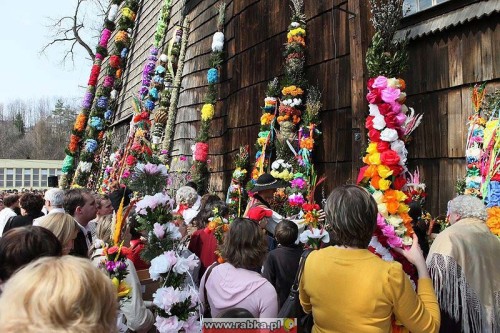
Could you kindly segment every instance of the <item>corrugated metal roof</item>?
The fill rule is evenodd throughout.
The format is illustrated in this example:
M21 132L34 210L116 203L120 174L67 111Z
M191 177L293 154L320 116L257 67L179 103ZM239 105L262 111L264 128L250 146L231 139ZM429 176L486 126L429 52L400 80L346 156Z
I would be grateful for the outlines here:
M396 32L395 37L396 40L403 38L409 30L409 40L414 39L450 28L473 20L482 18L483 16L487 16L500 11L500 0L488 0L475 3L445 14L421 22L415 25L400 30Z

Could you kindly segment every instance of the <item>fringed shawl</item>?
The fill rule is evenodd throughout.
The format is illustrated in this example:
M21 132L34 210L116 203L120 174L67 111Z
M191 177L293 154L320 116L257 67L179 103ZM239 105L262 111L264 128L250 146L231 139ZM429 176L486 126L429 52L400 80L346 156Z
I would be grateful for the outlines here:
M438 235L431 247L427 260L427 265L429 269L441 310L447 313L454 319L461 322L463 332L467 333L494 332L500 333L500 240L493 235L483 221L475 218L467 218L458 221Z

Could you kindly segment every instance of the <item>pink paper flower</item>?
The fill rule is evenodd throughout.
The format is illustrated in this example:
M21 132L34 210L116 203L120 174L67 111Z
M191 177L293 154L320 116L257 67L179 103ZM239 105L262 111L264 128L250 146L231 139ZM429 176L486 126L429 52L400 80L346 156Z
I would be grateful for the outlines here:
M131 173L130 172L127 168L122 174L122 178L129 178Z
M400 90L391 87L387 87L381 91L381 97L384 102L393 104L399 98L400 94Z
M163 239L165 235L165 228L164 230L163 226L156 222L155 224L154 222L154 227L153 231L157 238L159 239Z
M182 327L184 323L183 321L179 321L177 317L173 316L166 318L159 316L157 316L155 325L160 333L165 333L178 332Z
M372 87L375 88L385 89L387 87L387 83L388 81L386 77L382 76L378 76L373 82Z
M297 193L299 194L291 194L288 199L289 204L292 206L302 206L302 203L303 205L305 201L301 193Z
M304 180L305 179L300 178L296 178L291 181L291 187L293 188L304 189L307 184Z

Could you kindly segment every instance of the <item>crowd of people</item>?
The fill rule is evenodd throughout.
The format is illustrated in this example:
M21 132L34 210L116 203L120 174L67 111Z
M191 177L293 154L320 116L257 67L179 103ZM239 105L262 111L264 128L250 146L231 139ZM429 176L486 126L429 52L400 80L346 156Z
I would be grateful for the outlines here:
M367 249L376 226L378 209L375 200L365 189L354 185L336 187L326 201L322 218L329 233L329 242L317 250L304 252L298 236L303 227L298 220L287 219L274 212L269 203L274 191L284 184L265 173L257 181L253 197L243 216L233 220L225 236L223 244L219 246L213 234L204 232L214 215L228 217L227 203L214 194L199 195L190 183L177 190L175 212L185 217L179 232L190 241L186 248L200 259L199 267L191 273L197 288L205 317L275 318L288 299L297 271L303 268L298 289L303 314L312 314L313 332L389 332L398 324L413 332L500 332L500 242L485 225L486 211L481 200L471 196L459 196L450 201L448 211L450 226L438 235L429 248L425 233L415 232L412 247L397 250L418 270L418 282L414 286L398 262L386 262ZM124 206L130 205L131 192L125 187L119 187L108 195L97 195L86 189L50 189L42 193L8 193L3 196L0 217L0 332L147 332L154 329L154 310L151 302L143 299L138 271L150 267L140 256L149 236L140 230L132 209L124 232L125 244L128 248L126 280L132 291L128 302L118 302L115 288L110 280L98 267L103 258L103 248L112 243L115 215L122 201ZM409 205L418 231L420 207Z

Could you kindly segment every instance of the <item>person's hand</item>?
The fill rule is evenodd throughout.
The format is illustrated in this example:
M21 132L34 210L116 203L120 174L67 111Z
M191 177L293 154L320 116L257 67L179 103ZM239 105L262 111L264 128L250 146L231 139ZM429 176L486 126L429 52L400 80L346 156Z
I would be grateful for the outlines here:
M429 274L426 265L425 259L422 251L418 242L418 238L415 233L413 236L413 242L410 248L405 250L400 248L395 248L394 250L402 255L411 263L417 267L419 278L429 277Z
M323 209L319 209L321 210L318 210L319 216L318 220L321 224L322 223L324 222L326 218L326 214Z

